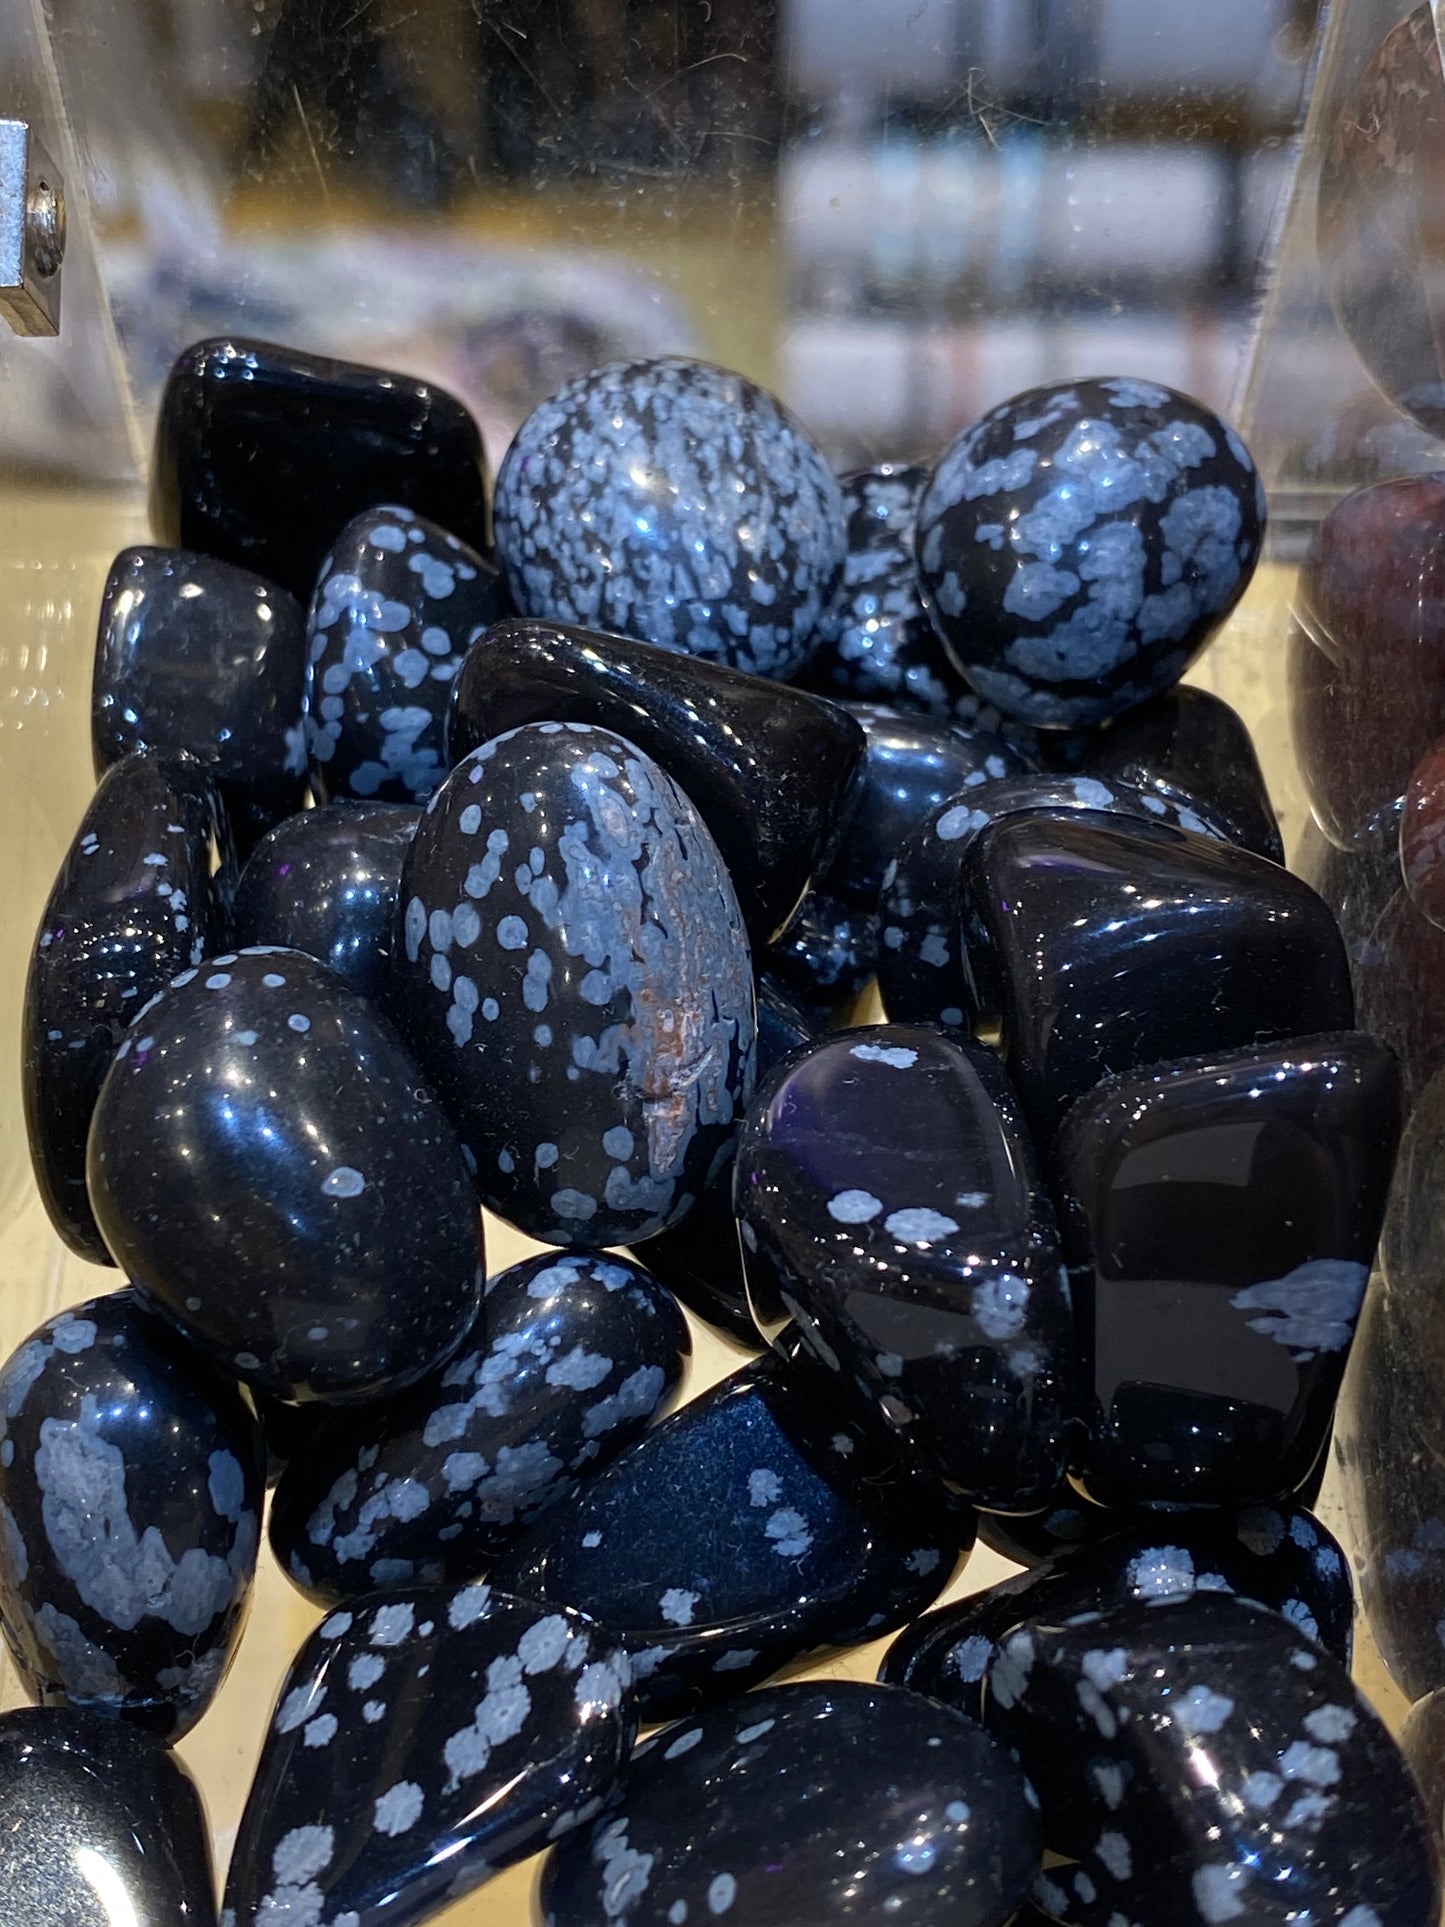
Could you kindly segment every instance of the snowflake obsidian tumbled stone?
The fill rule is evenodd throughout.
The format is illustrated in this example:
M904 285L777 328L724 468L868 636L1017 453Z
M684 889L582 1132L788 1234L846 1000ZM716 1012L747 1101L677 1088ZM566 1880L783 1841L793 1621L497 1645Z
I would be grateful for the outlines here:
M517 432L499 473L494 511L496 540L517 605L524 613L626 634L762 674L786 678L804 663L840 576L846 549L845 511L839 486L801 427L768 392L735 373L684 358L611 363L573 381L539 406Z
M1173 684L1243 591L1259 554L1266 503L1252 460L1238 435L1209 409L1154 383L1113 377L1025 391L984 416L949 447L920 504L916 541L921 585L946 648L975 690L1005 714L1044 727L1079 728L1123 712Z

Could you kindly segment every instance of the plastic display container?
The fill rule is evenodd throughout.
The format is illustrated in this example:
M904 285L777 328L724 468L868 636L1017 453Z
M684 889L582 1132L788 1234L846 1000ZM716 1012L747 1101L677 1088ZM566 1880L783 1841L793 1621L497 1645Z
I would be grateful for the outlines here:
M0 0L0 112L29 118L64 176L69 229L58 340L0 339L0 1015L12 1069L0 1082L0 1354L56 1310L118 1279L62 1253L29 1177L16 1065L25 964L45 896L91 788L88 688L100 587L116 549L145 538L144 459L158 385L173 354L195 337L230 329L431 376L464 397L483 423L493 461L532 404L580 369L621 352L697 351L777 387L838 463L927 457L968 421L1015 390L1055 377L1121 372L1165 381L1235 414L1260 459L1276 508L1276 541L1252 591L1191 677L1235 703L1253 728L1291 853L1307 814L1285 719L1283 654L1295 565L1317 520L1350 486L1445 462L1425 404L1400 407L1404 345L1370 363L1370 227L1344 217L1333 267L1316 245L1331 141L1379 46L1410 9L1390 0L1337 1L1321 52L1303 0L1029 0L722 0L664 8L623 0L542 8L518 1L337 8L255 0ZM282 1579L266 1549L240 1656L213 1709L179 1750L201 1781L223 1867L278 1680L318 1613ZM506 1874L439 1917L455 1927L526 1920L533 1867ZM741 1362L727 1343L694 1322L688 1396ZM1392 1720L1403 1705L1362 1640L1361 1683ZM976 1590L1012 1569L980 1547L953 1590ZM488 1222L489 1267L499 1270L529 1249L515 1232ZM851 1650L820 1670L871 1679L882 1645ZM1405 188L1374 181L1376 226L1391 234ZM20 1696L0 1658L0 1705ZM1340 1529L1331 1482L1321 1510Z

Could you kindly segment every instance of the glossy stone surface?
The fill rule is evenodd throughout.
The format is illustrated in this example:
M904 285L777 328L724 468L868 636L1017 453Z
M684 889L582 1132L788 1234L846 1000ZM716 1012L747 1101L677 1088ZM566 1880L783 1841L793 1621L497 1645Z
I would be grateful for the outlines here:
M916 1478L882 1438L838 1413L827 1377L807 1358L756 1360L681 1408L545 1515L492 1575L498 1586L547 1603L576 1605L618 1632L630 1654L644 1719L668 1718L743 1691L811 1649L867 1640L923 1611L949 1581L959 1550L972 1547L973 1527L967 1508L946 1506L928 1482Z
M444 528L400 505L371 507L345 524L321 565L308 613L307 749L313 786L322 799L346 796L403 803L425 803L440 785L450 766L444 755L445 722L455 680L472 642L512 607L499 569Z
M1424 1092L1403 1135L1378 1255L1381 1271L1368 1292L1339 1400L1333 1445L1364 1611L1384 1663L1411 1701L1445 1685L1445 1646L1437 1630L1445 1616L1445 1414L1438 1390L1445 1367L1445 1243L1438 1204L1445 1163L1445 1077L1436 1076Z
M373 1398L404 1388L444 1362L460 1344L479 1305L483 1257L480 1219L459 1142L389 1023L330 970L296 950L263 949L215 958L176 979L134 1024L102 1086L90 1137L88 1178L97 1220L113 1254L147 1300L223 1370L293 1402Z
M848 705L865 732L868 753L855 807L825 886L831 893L873 909L888 868L908 834L946 801L993 781L1024 774L1028 767L1020 753L993 732L915 715L906 715L875 704Z
M1237 1598L1199 1593L1067 1620L1034 1621L1007 1636L990 1666L985 1693L988 1730L1015 1752L1042 1799L1044 1846L1077 1864L1051 1867L1036 1883L1034 1898L1050 1917L1077 1927L1105 1927L1108 1919L1280 1927L1313 1919L1337 1927L1435 1927L1441 1897L1427 1824L1407 1768L1392 1740L1336 1660L1274 1613Z
M957 439L940 461L919 505L916 544L923 596L950 655L976 691L1002 713L1045 728L1075 729L1123 713L1173 685L1244 591L1259 555L1266 513L1263 487L1247 450L1231 426L1195 401L1151 382L1117 378L1070 382L1026 391L992 410Z
M0 1368L0 1630L31 1697L116 1716L174 1740L203 1715L223 1679L241 1634L257 1557L265 1456L259 1426L235 1390L206 1368L125 1289L81 1304L40 1327Z
M931 472L924 467L885 463L840 477L847 522L847 552L840 588L820 624L820 643L804 674L806 685L830 696L879 703L996 730L999 717L970 687L945 653L920 595L914 552L914 533L918 504Z
M1118 719L1092 737L1083 768L1091 775L1132 785L1147 795L1157 794L1183 809L1205 807L1225 828L1228 839L1278 864L1285 859L1278 825L1252 739L1242 718L1225 702L1206 691L1182 684Z
M1344 942L1357 1002L1357 1020L1361 1028L1378 1030L1378 1026L1366 1013L1367 987L1382 961L1370 933L1402 882L1398 853L1394 850L1343 851L1332 843L1311 815L1304 824L1299 843L1292 854L1291 867L1326 902L1336 919Z
M518 609L530 615L617 632L766 675L787 677L805 662L841 574L846 544L844 504L837 483L805 432L773 396L739 374L677 357L606 364L566 384L522 423L501 464L494 507L497 544Z
M639 1261L692 1312L725 1332L733 1341L755 1352L764 1345L749 1309L737 1221L733 1209L733 1157L729 1158L709 1180L695 1206L677 1226L648 1240L640 1247ZM763 975L757 982L757 1068L760 1087L783 1057L816 1034L812 1019L776 982Z
M273 822L300 807L306 766L302 718L305 684L305 624L298 602L273 582L200 553L153 547L124 549L113 563L103 592L92 684L92 751L97 778L119 758L139 748L192 754L212 772L233 815L238 840L246 850Z
M648 1741L627 1767L616 1809L554 1851L544 1870L539 1904L546 1927L590 1927L601 1919L648 1927L732 1917L753 1927L813 1927L813 1923L889 1921L915 1927L1003 1927L1038 1870L1039 1823L1023 1776L1001 1748L971 1721L895 1689L842 1680L777 1686L670 1728Z
M403 923L393 961L393 1007L474 1159L481 1201L543 1243L597 1246L634 1242L678 1222L732 1144L737 1116L752 1094L755 1031L749 950L735 895L715 845L688 799L659 766L613 733L578 723L525 725L481 747L458 764L422 820L402 873Z
M1445 475L1437 473L1388 481L1350 495L1323 518L1299 577L1287 657L1289 713L1294 751L1312 810L1331 840L1346 850L1394 845L1401 800L1417 763L1445 729Z
M380 1004L389 984L389 963L402 865L421 813L415 806L347 800L300 812L275 827L251 855L240 877L233 909L234 940L243 947L272 945L300 950L324 964L363 996Z
M510 1598L481 1586L385 1593L325 1620L301 1647L283 1684L239 1829L224 1900L235 1927L266 1927L282 1922L416 1923L597 1812L624 1762L636 1732L625 1658L609 1635L580 1615Z
M1032 1568L1066 1554L1084 1550L1129 1527L1135 1517L1131 1512L1096 1506L1064 1478L1054 1492L1047 1507L1029 1515L1005 1515L983 1510L978 1513L979 1541L1020 1566Z
M1073 1408L1072 1321L1052 1210L1001 1068L991 1052L922 1027L894 1025L847 1031L789 1059L744 1123L733 1184L751 1306L760 1329L771 1338L793 1320L820 1364L835 1375L840 1400L862 1399L958 1492L994 1509L1028 1511L1047 1501L1063 1470L1066 1425Z
M966 858L981 831L1009 816L1119 816L1139 822L1162 822L1228 841L1223 824L1206 809L1123 783L1085 775L1021 774L950 795L905 835L885 873L878 903L878 983L885 1010L894 1021L937 1023L952 1029L971 1029L976 1017L996 1020L1000 1006L999 968L985 924L965 888Z
M690 1343L684 1318L668 1292L639 1268L611 1254L567 1253L530 1259L488 1280L482 1324L486 1338L398 1400L333 1415L314 1431L277 1486L268 1530L282 1570L311 1598L330 1605L375 1588L463 1581L484 1574L539 1515L641 1434L677 1388Z
M754 944L765 945L786 926L807 890L829 868L865 757L864 731L837 706L725 665L600 632L529 620L512 620L491 629L458 678L449 742L453 762L511 728L550 720L595 724L615 731L661 765L690 799L718 844Z
M1445 737L1429 748L1414 769L1405 798L1400 831L1400 866L1411 901L1418 913L1437 928L1445 929Z
M875 975L878 965L878 922L874 908L819 890L811 891L783 936L759 956L761 961L805 1011L813 1028L825 1028L852 1003Z
M397 502L440 522L461 539L481 549L487 540L485 457L478 425L454 396L412 377L237 336L206 339L187 348L172 367L162 395L151 465L149 517L158 541L194 549L254 570L304 601L310 597L323 556L347 520L379 502Z
M1058 1138L1053 1163L1074 1294L1087 1432L1073 1469L1092 1498L1109 1505L1157 1501L1242 1505L1285 1496L1303 1482L1322 1449L1378 1239L1400 1126L1399 1070L1389 1049L1367 1033L1347 1032L1155 1066L1142 1074L1110 1080L1075 1106Z
M1070 1103L1103 1078L1173 1057L1234 1049L1282 1038L1349 1029L1355 1017L1348 969L1337 927L1321 899L1288 872L1236 847L1168 827L1031 817L1000 821L975 839L966 860L966 885L999 964L1008 1069L1043 1150Z
M175 975L224 941L224 914L211 878L210 853L226 836L221 806L209 779L197 763L144 752L124 758L103 776L65 857L43 913L28 967L23 1023L23 1091L31 1160L40 1194L54 1228L70 1249L93 1263L112 1263L94 1219L85 1182L86 1143L93 1109L108 1065L136 1011Z
M0 1831L0 1917L8 1927L118 1927L216 1927L207 1820L197 1788L179 1761L158 1739L99 1717L59 1708L15 1708L0 1715L0 1808L6 1819Z
M1356 949L1357 1021L1390 1045L1400 1060L1408 1103L1412 1106L1445 1061L1445 932L1422 916L1404 889L1393 894Z
M1307 1510L1286 1506L1232 1511L1202 1510L1140 1515L1104 1543L1059 1558L983 1592L927 1614L902 1633L885 1654L879 1677L939 1699L976 1719L983 1716L983 1681L999 1642L1016 1626L1035 1619L1058 1625L1082 1613L1106 1613L1131 1603L1221 1593L1238 1595L1279 1613L1306 1637L1322 1644L1347 1670L1351 1659L1354 1598L1347 1560L1335 1540Z

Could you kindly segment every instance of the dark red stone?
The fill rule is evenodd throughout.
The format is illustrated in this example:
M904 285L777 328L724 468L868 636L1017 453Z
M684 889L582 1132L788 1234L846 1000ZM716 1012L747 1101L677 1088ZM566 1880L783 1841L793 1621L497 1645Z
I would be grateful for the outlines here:
M1432 924L1445 929L1445 737L1440 738L1417 764L1407 789L1400 838L1400 862L1408 894L1417 911Z
M1356 979L1358 1024L1389 1044L1400 1060L1408 1103L1412 1105L1431 1077L1445 1066L1445 932L1419 914L1403 888L1390 899L1369 933Z
M1400 802L1418 760L1445 730L1445 473L1389 481L1348 496L1321 524L1302 574L1287 659L1291 724L1300 770L1314 812L1330 840L1343 850L1387 846L1395 836Z

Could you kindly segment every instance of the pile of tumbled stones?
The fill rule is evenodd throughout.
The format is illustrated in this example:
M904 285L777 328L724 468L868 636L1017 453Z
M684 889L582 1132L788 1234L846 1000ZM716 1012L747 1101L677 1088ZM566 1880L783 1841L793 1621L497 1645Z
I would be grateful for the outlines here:
M1385 1207L1402 1106L1395 1056L1355 1024L1348 960L1332 911L1289 871L1249 735L1231 708L1178 680L1250 579L1266 510L1249 452L1209 410L1144 380L1079 381L1017 396L966 430L931 471L885 466L836 480L795 420L745 378L679 358L608 366L570 384L526 420L489 494L479 432L452 397L402 377L227 338L198 344L172 370L156 433L150 546L117 557L102 605L94 680L95 793L47 905L28 984L24 1072L35 1176L60 1237L129 1282L44 1324L0 1369L0 1619L33 1708L0 1718L0 1871L28 1922L90 1920L98 1863L138 1927L216 1920L200 1800L167 1747L206 1712L240 1639L264 1512L282 1571L328 1614L294 1659L274 1711L224 1887L229 1927L370 1927L415 1921L539 1849L548 1927L1059 1922L1075 1927L1434 1927L1439 1899L1433 1831L1401 1753L1349 1681L1352 1584L1339 1548L1309 1510ZM755 1355L669 1416L690 1340L679 1300ZM775 1680L804 1656L897 1633L877 1682ZM978 1536L1025 1565L1023 1576L930 1614ZM487 1279L479 1205L553 1249ZM887 1022L848 1025L875 974Z

